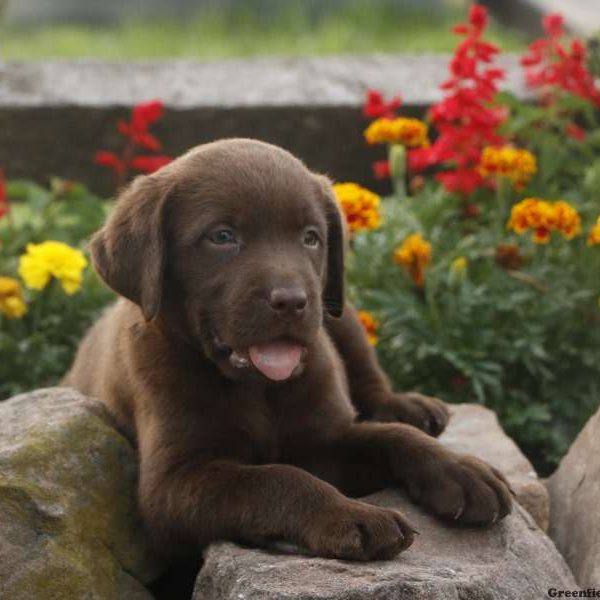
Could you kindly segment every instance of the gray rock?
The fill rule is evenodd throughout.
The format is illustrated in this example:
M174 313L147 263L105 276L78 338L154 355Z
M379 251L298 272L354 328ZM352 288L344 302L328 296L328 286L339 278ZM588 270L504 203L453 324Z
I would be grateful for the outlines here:
M450 407L453 414L447 429L440 438L441 442L456 451L473 454L499 469L507 476L520 504L527 509L542 530L547 531L549 518L549 504L548 493L528 459L523 455L513 440L504 433L494 412L482 406L474 404L457 404Z
M555 472L547 482L551 505L549 534L572 569L580 585L585 588L590 587L600 588L600 409L588 422L575 441Z
M210 546L205 554L205 563L196 582L194 600L366 600L458 600L515 600L524 598L539 599L546 598L549 587L572 590L578 589L569 569L550 540L537 526L529 514L517 504L514 513L490 529L459 529L446 526L418 509L399 492L389 490L364 498L370 503L399 508L420 532L411 548L392 561L357 563L277 553L245 548L229 543L221 543Z
M52 388L18 396L0 404L0 597L4 600L111 600L123 598L130 600L149 600L151 596L143 584L158 576L159 564L151 554L136 510L135 489L137 466L134 449L114 428L102 405L66 388Z

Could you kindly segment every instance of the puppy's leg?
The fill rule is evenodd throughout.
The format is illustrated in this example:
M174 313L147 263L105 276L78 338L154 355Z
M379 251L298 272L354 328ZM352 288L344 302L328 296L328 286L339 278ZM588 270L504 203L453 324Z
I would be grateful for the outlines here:
M187 445L185 452L173 431L158 431L155 426L141 431L140 449L141 461L140 486L140 505L151 532L163 548L203 547L215 540L229 540L261 545L269 541L282 540L304 548L314 555L354 560L390 559L413 542L413 530L398 511L368 505L346 497L332 486L303 470L287 464L247 465L233 459L212 459L209 452Z
M352 402L359 411L362 418L382 422L402 421L419 428L432 435L437 436L445 429L449 418L449 412L445 404L438 399L415 393L395 393L385 375L379 366L374 349L369 345L362 325L359 320L357 311L351 304L346 303L342 317L338 319L328 319L326 323L329 332L345 364Z
M326 462L314 461L314 465L321 465L313 472L325 477L344 491L364 493L389 485L401 485L405 487L412 499L440 517L463 524L489 524L507 515L511 508L511 491L508 483L500 472L473 456L460 454L450 451L422 432L409 425L373 423L355 423L330 448L320 450L315 455ZM361 490L356 490L357 482L367 485ZM337 469L332 468L331 463L337 458ZM322 465L329 462L329 469L325 470Z

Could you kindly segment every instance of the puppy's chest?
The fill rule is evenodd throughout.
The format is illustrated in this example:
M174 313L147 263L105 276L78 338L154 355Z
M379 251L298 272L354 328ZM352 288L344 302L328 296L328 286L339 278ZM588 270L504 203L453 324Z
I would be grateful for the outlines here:
M258 464L264 463L285 462L296 454L296 449L310 445L317 444L326 432L321 426L321 420L303 406L280 394L266 392L255 404L250 410L245 412L243 421L239 421L240 433L246 437L252 452L252 461Z

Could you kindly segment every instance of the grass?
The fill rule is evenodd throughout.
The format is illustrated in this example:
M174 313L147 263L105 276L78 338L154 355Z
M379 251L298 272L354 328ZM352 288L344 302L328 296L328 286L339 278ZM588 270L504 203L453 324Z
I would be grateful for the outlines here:
M465 11L452 7L434 13L413 9L409 11L391 7L373 10L363 3L357 2L344 10L324 15L316 21L300 5L291 3L275 14L262 15L238 8L234 11L207 10L187 20L163 19L147 21L127 21L118 26L95 27L79 25L59 25L25 29L6 26L0 35L0 58L18 60L90 58L113 59L199 58L206 59L243 56L274 55L298 56L336 54L340 53L450 51L455 47L457 38L450 31L452 25L465 18ZM522 50L526 41L516 33L492 23L489 38L508 51Z

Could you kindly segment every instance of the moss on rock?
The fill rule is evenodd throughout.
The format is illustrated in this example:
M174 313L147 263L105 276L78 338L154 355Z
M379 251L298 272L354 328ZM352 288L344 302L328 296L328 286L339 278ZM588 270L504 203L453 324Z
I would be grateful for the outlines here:
M0 404L0 597L6 600L30 600L40 598L105 600L120 598L137 599L152 598L144 586L161 572L161 564L152 553L136 505L137 464L135 451L128 442L113 426L102 405L67 388L53 388L19 396Z

